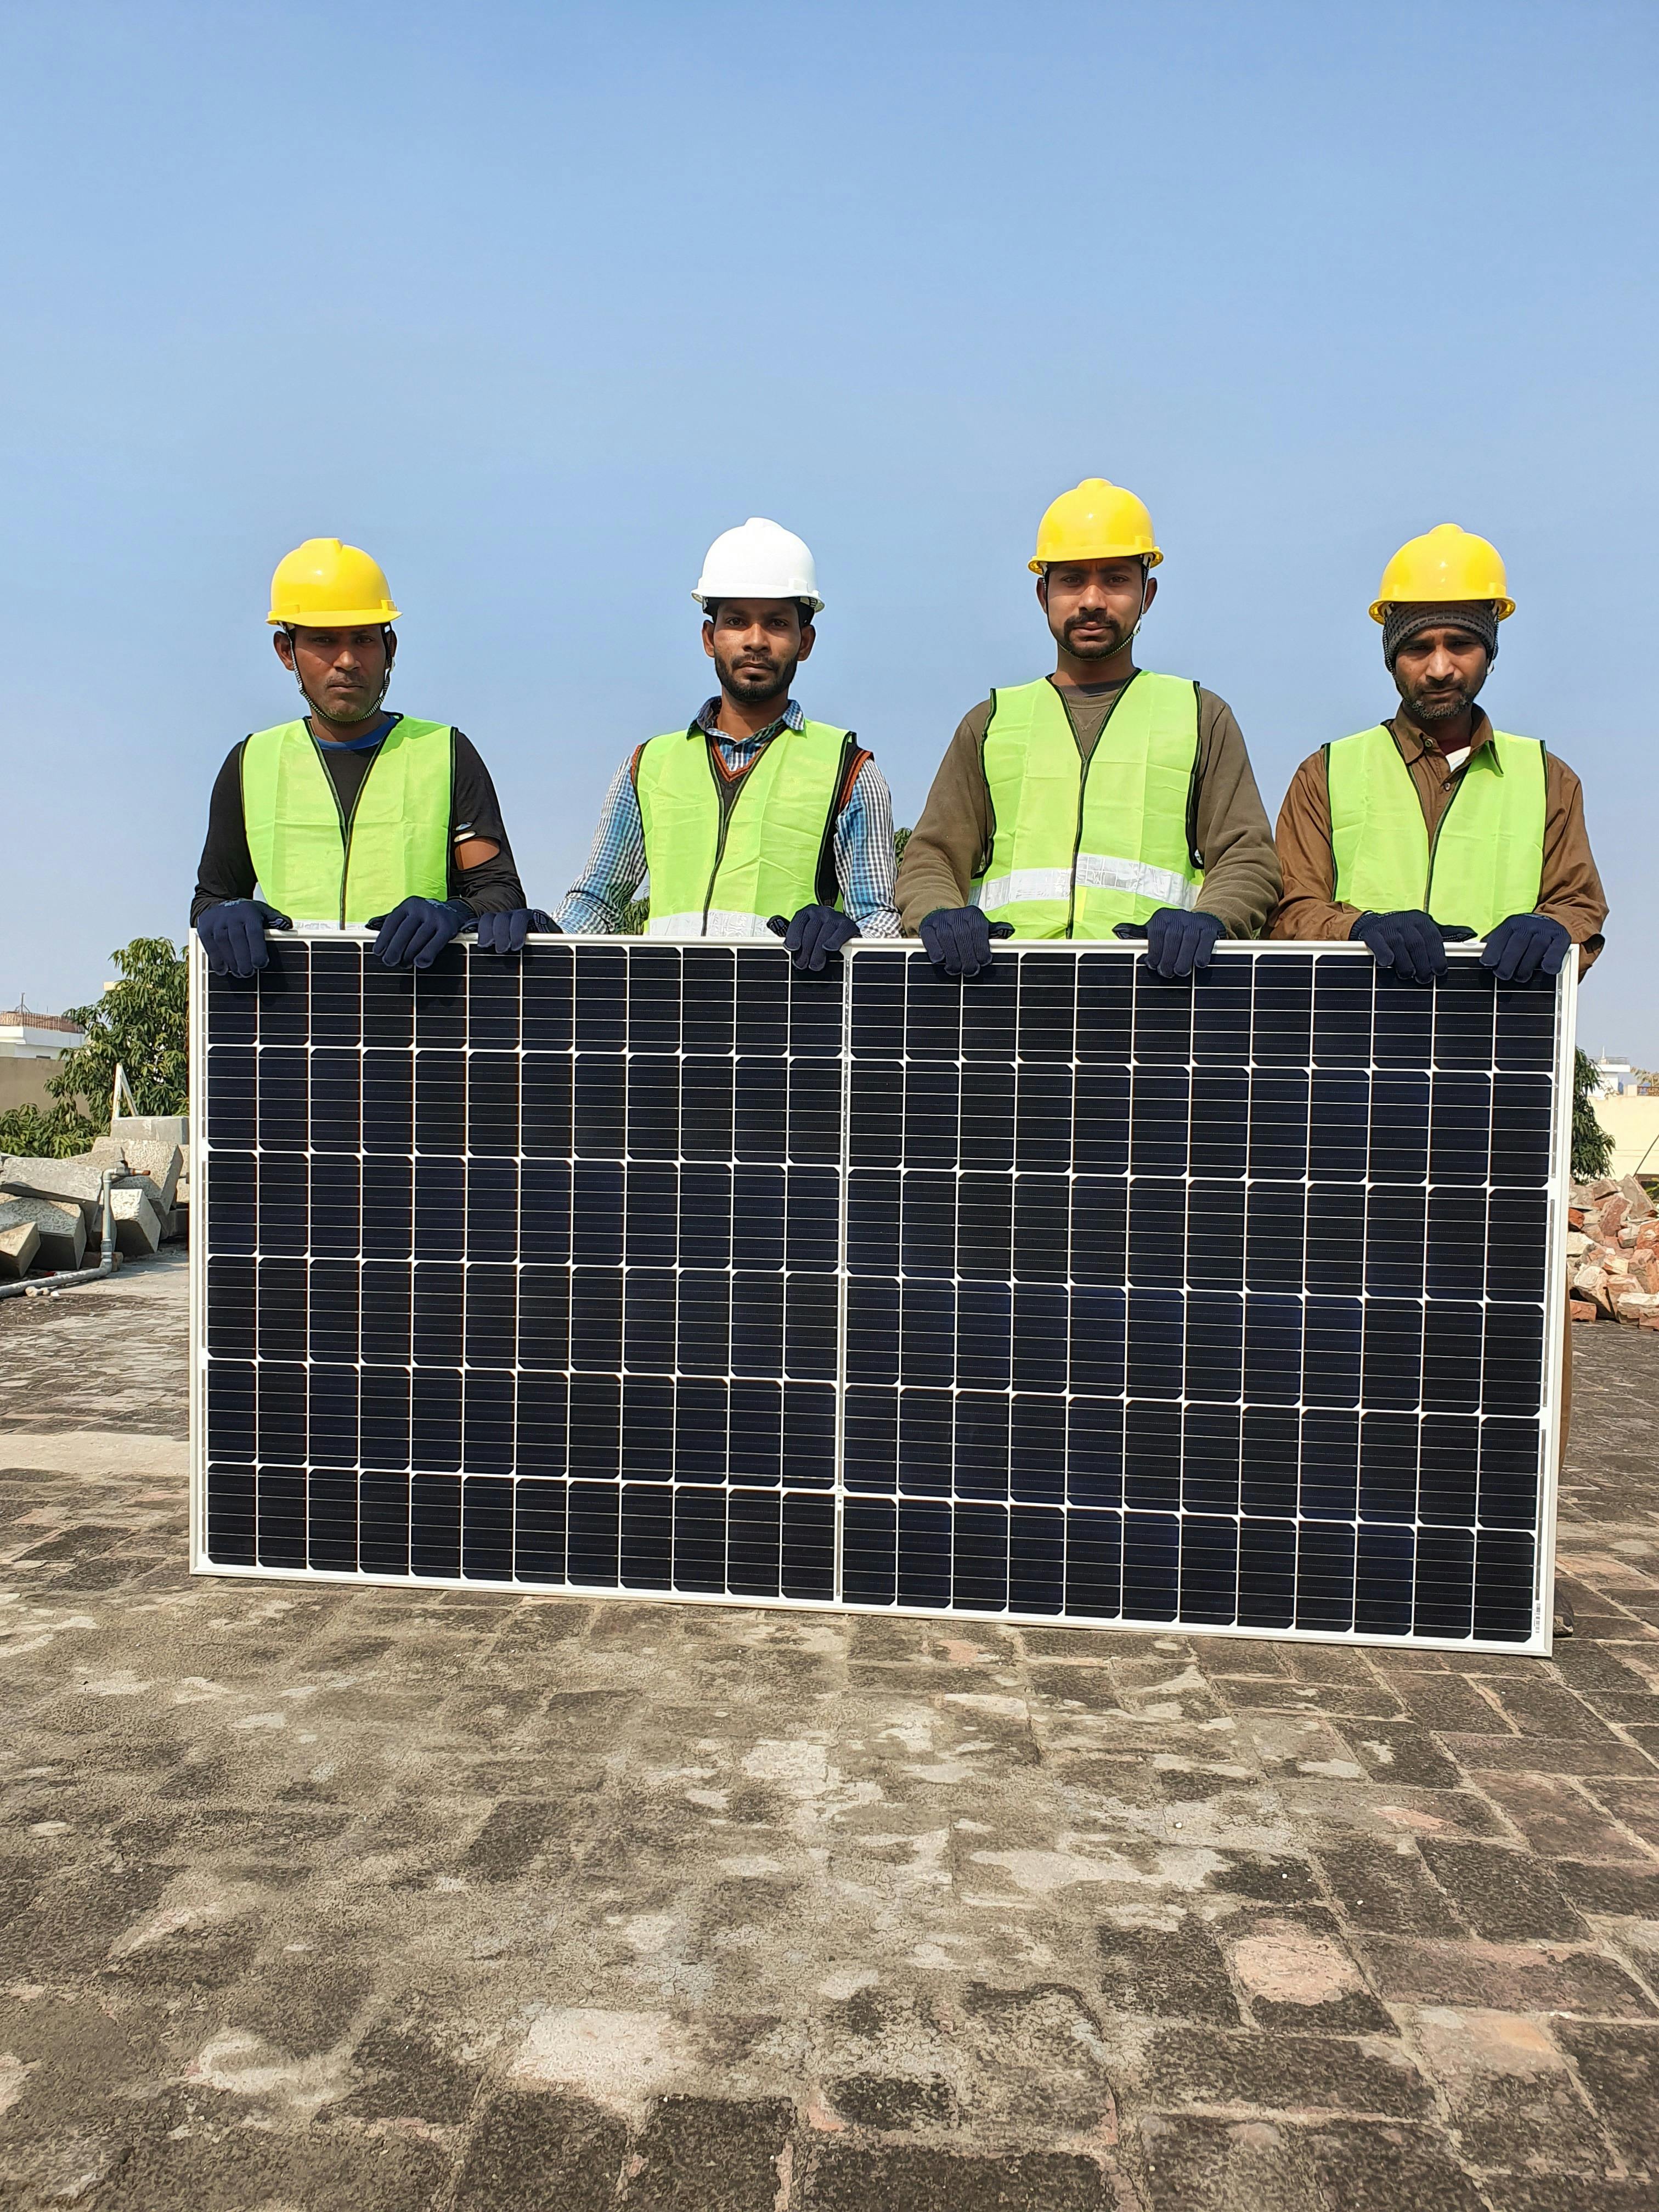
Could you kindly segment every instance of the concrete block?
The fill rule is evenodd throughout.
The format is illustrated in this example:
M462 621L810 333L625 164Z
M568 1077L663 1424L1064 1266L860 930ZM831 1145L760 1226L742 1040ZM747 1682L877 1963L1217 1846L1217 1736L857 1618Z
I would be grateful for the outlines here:
M81 1207L72 1200L59 1200L32 1195L9 1193L0 1194L0 1231L31 1223L40 1234L39 1258L55 1270L71 1270L81 1267L87 1245L87 1228Z
M112 1190L137 1189L147 1196L158 1216L163 1212L162 1195L155 1184L149 1176L128 1172L112 1178Z
M182 1149L174 1143L128 1139L125 1142L125 1164L128 1172L146 1176L160 1194L159 1211L165 1212L172 1207L183 1164Z
M188 1142L188 1117L182 1115L117 1116L112 1119L110 1135L123 1139L170 1143L181 1146Z
M149 1189L131 1181L113 1191L112 1200L117 1248L129 1259L153 1255L162 1240L162 1221Z
M38 1255L40 1243L38 1227L33 1222L20 1222L0 1230L0 1277L19 1278L26 1274Z
M0 1158L0 1190L33 1197L98 1204L102 1170L86 1155L60 1159L7 1155Z

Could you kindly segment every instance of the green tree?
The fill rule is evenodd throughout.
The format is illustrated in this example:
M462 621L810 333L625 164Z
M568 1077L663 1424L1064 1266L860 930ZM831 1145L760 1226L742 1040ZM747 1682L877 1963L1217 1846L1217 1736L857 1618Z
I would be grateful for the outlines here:
M60 1106L46 1109L27 1103L0 1114L0 1154L10 1153L33 1158L66 1158L85 1153L99 1130L83 1113Z
M1593 1101L1599 1085L1599 1072L1596 1063L1581 1048L1576 1051L1574 1066L1571 1170L1574 1180L1584 1183L1606 1176L1612 1161L1613 1141L1595 1117Z
M111 956L119 979L91 1005L68 1009L69 1017L86 1031L83 1044L64 1056L47 1087L56 1103L49 1110L26 1105L0 1116L0 1151L67 1158L87 1151L96 1136L107 1132L116 1066L122 1066L140 1114L179 1115L187 1109L188 1044L188 966L184 954L167 939L139 938Z

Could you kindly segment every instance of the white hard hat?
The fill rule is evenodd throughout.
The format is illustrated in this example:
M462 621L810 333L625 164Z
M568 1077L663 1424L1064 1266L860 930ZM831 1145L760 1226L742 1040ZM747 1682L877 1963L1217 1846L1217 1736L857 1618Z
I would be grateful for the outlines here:
M789 599L805 602L814 612L822 610L812 553L801 538L768 519L750 517L743 526L724 532L710 545L692 596L705 607L720 599L746 597Z

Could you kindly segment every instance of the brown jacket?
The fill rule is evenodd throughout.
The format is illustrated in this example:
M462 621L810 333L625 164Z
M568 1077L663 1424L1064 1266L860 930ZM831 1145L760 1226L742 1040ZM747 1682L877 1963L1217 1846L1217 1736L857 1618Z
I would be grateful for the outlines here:
M1279 876L1272 836L1237 724L1225 702L1200 689L1196 803L1188 829L1206 871L1200 896L1203 909L1217 915L1234 938L1259 935L1279 892ZM896 895L903 930L914 936L927 915L939 908L963 906L989 860L994 824L981 750L992 708L988 699L974 708L958 726L901 860ZM1082 757L1088 759L1121 684L1079 688L1055 687L1067 710Z
M1325 756L1322 750L1303 763L1290 785L1278 821L1277 846L1283 872L1283 897L1269 933L1275 939L1346 939L1361 909L1334 899L1334 872ZM1587 836L1580 780L1563 761L1546 752L1546 820L1541 887L1537 910L1561 922L1581 949L1580 972L1589 968L1603 945L1601 928L1608 908ZM1451 771L1428 737L1402 708L1388 726L1412 775L1431 838L1467 767ZM1477 707L1473 735L1476 749L1490 740L1492 725Z

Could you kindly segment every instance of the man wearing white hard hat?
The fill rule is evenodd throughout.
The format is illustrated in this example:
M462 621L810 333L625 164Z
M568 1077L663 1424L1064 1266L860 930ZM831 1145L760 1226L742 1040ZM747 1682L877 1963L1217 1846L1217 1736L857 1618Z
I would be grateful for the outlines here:
M853 936L897 936L891 804L886 782L852 731L808 719L791 692L796 672L815 644L814 617L822 610L812 556L802 539L766 519L753 518L714 541L692 595L703 609L702 641L720 686L689 722L639 745L614 777L586 866L567 896L557 921L570 933L615 933L648 878L647 935L672 939L764 938L775 916L788 923L785 943L798 968L817 973Z

